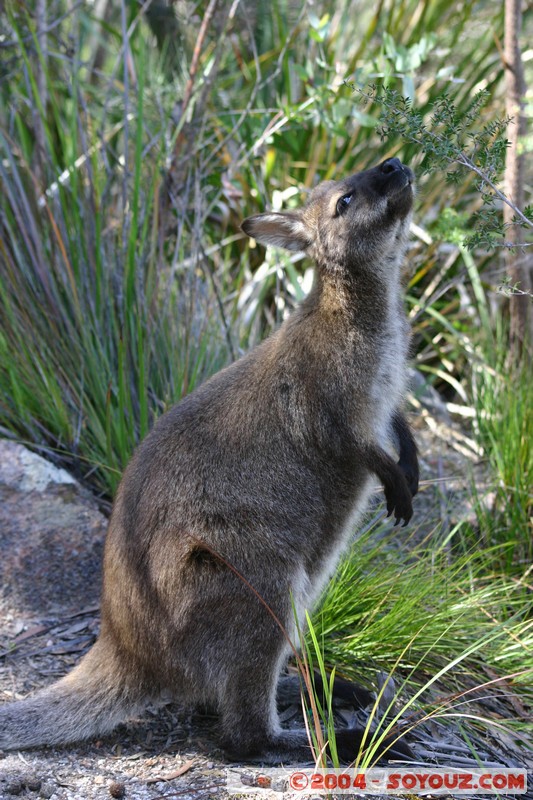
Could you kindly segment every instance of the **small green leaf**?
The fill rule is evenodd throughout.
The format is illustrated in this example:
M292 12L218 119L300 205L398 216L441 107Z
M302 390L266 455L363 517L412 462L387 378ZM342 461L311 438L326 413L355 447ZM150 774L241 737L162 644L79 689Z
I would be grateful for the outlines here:
M308 81L312 76L309 74L308 69L300 64L295 63L291 65L291 69L304 81Z

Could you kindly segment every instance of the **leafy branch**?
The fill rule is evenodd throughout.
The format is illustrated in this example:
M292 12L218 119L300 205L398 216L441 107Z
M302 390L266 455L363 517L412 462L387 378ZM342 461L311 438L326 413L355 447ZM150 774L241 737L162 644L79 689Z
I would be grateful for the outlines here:
M495 120L479 127L479 117L487 96L485 92L479 92L467 112L459 112L449 97L443 95L434 103L431 115L425 117L414 108L410 100L394 90L384 87L372 86L365 90L357 89L367 103L376 103L381 109L378 132L382 140L397 137L418 146L423 154L421 168L424 173L436 167L446 169L447 181L458 184L460 177L457 170L447 170L452 163L473 172L479 179L477 186L483 201L483 207L474 214L477 230L465 243L471 248L480 245L512 247L513 243L495 241L495 236L505 236L505 227L493 205L496 198L511 208L515 216L512 224L533 229L533 208L521 209L503 192L498 187L497 182L504 168L506 151L508 144L505 135L510 119ZM532 242L520 246L532 246Z

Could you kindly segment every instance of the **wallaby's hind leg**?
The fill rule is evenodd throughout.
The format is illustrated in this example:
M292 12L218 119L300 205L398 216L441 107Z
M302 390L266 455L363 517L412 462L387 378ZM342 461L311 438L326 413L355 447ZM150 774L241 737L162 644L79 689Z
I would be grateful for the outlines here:
M223 746L228 758L238 761L254 760L269 764L314 762L314 758L305 729L281 729L276 704L278 667L270 662L270 670L264 669L262 683L256 670L242 669L241 673L232 675L231 685L227 685L222 704ZM356 758L363 743L364 731L360 729L346 728L336 731L337 752L341 761L348 763ZM414 758L410 748L401 741L394 744L395 736L389 736L380 746L377 756L383 755L388 758ZM353 701L353 683L339 679L338 689ZM281 695L285 690L292 691L296 681L287 675L281 679ZM367 745L370 737L366 737Z
M280 729L278 714L275 702L278 666L275 661L264 659L260 673L255 663L253 668L244 664L239 671L233 670L220 702L222 721L222 745L228 757L233 760L245 760L250 757L260 756L276 737Z
M239 674L234 673L225 693L222 704L223 747L227 756L233 761L259 761L270 764L298 762L312 762L313 758L305 730L281 730L276 705L276 688L278 673L277 664L270 664L271 670L264 669L261 682L257 670L243 668Z

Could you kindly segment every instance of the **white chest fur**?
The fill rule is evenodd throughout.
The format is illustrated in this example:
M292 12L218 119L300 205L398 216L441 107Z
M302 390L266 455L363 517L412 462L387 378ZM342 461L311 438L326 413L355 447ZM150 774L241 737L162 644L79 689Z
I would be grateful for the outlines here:
M390 450L390 427L392 414L401 404L405 390L406 378L406 362L409 339L409 329L402 307L398 282L389 286L388 295L388 313L379 343L380 351L377 368L372 381L370 392L374 416L374 431L375 441L385 449Z

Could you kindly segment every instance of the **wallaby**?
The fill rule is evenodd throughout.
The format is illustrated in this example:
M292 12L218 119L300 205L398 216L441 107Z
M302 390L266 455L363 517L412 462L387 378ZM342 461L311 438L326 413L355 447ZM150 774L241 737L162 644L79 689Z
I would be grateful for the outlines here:
M408 524L418 483L417 451L410 429L399 408L404 392L409 333L402 309L400 272L408 235L414 192L413 173L395 157L344 180L319 183L301 210L258 214L243 221L242 230L260 243L306 252L315 262L315 282L308 296L276 332L244 357L218 373L160 418L133 456L117 492L105 546L101 630L95 645L68 676L33 696L0 707L0 749L65 743L103 734L165 693L188 703L213 705L220 712L221 742L228 756L241 760L256 756L268 763L310 760L311 754L305 729L281 729L275 697L290 679L281 676L289 653L288 643L273 614L295 639L294 609L304 625L304 611L314 605L352 535L376 476L384 487L388 512ZM355 758L362 732L347 728L338 732L337 745L341 758ZM399 454L398 464L390 454L393 446Z

